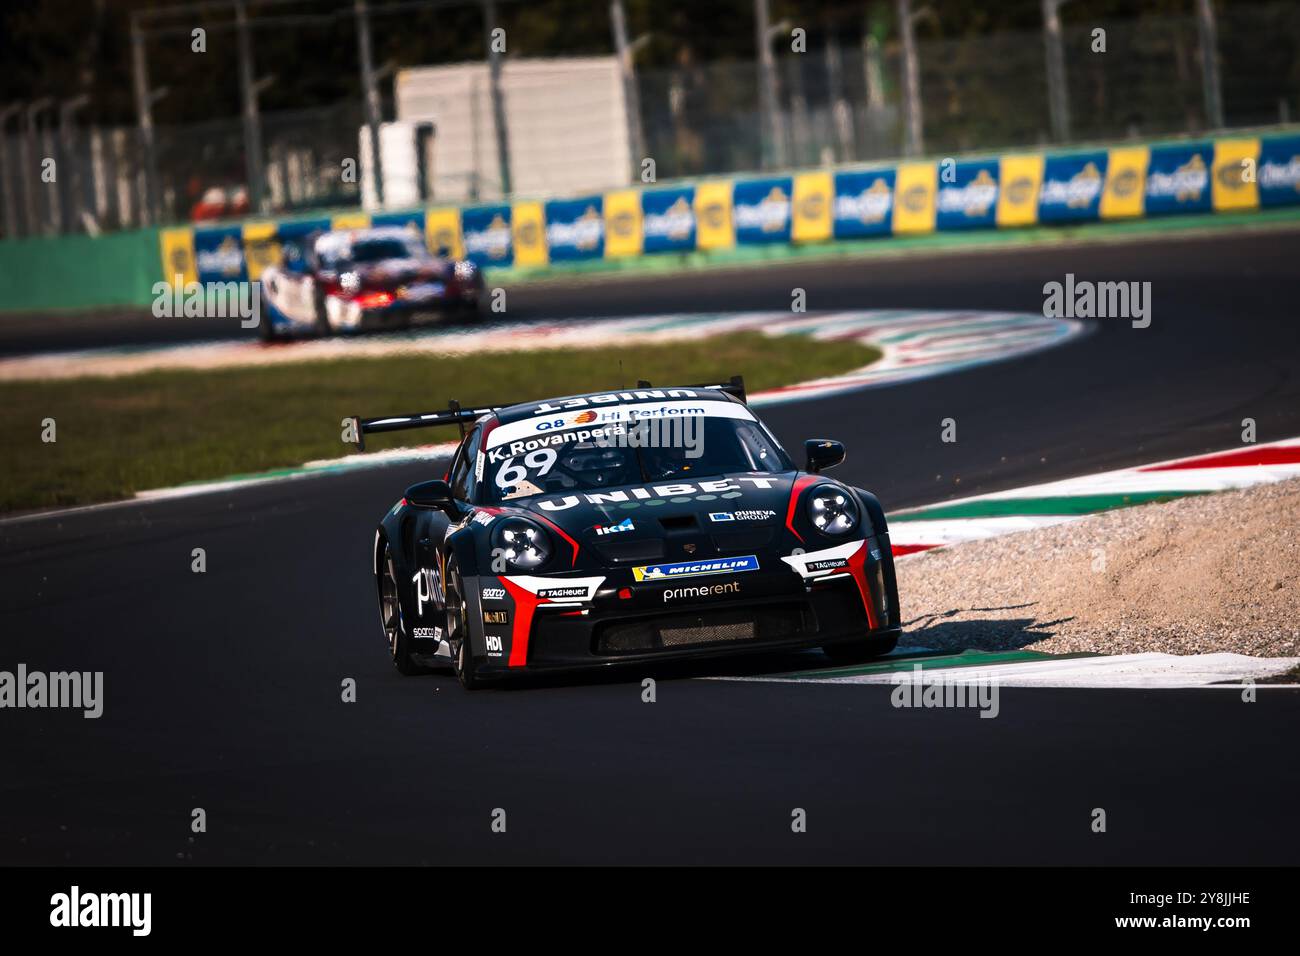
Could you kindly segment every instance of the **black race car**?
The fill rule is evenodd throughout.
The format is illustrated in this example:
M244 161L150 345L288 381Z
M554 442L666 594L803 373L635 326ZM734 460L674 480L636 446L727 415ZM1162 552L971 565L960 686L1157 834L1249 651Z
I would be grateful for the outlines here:
M383 518L374 538L372 561L382 626L393 661L405 675L439 664L451 666L467 689L516 674L820 646L837 663L889 653L901 633L894 567L883 509L873 495L821 475L846 456L842 444L822 439L806 441L806 464L801 471L746 404L742 379L725 384L655 389L643 381L634 389L502 406L353 420L359 445L367 434L456 423L464 435L444 478L414 484Z

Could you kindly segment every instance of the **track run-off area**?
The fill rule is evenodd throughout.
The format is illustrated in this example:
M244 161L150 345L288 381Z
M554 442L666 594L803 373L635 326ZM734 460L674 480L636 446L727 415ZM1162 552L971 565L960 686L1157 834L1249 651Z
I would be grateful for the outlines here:
M1159 690L1004 686L995 720L965 708L897 708L887 681L675 679L814 675L826 667L816 654L660 673L655 703L642 702L641 674L612 675L465 694L448 674L403 680L386 660L366 557L374 524L407 485L434 472L429 460L408 461L0 523L0 616L6 668L104 671L104 715L95 721L64 711L5 711L0 718L0 857L8 862L87 863L807 862L938 863L1278 863L1294 861L1300 842L1288 820L1300 772L1288 758L1300 709L1296 691L1262 689L1254 704L1221 687ZM1054 346L873 388L830 389L764 405L761 414L788 448L811 436L844 440L850 457L835 475L876 492L891 515L1239 448L1243 418L1256 422L1259 444L1289 449L1300 432L1300 365L1293 320L1300 238L1279 234L795 266L583 285L522 287L511 296L528 321L714 313L780 313L795 286L809 290L809 323L854 313L1041 315L1043 283L1064 278L1152 281L1152 325L1099 320ZM1270 787L1245 787L1222 767L1269 765ZM1106 806L1111 825L1102 837L1089 830L1090 810ZM194 806L206 809L209 832L195 838L187 826ZM792 807L808 810L808 833L790 834ZM491 833L493 808L509 812L508 834ZM207 551L207 573L191 573L191 548ZM342 680L356 680L357 703L340 702ZM941 440L945 418L957 421L957 442Z

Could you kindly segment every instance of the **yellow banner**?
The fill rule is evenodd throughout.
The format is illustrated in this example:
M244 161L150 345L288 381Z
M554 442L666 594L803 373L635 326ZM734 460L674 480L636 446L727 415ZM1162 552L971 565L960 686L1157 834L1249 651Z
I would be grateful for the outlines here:
M189 226L160 230L160 243L163 279L170 284L175 284L175 277L179 275L183 284L197 281L197 275L193 231Z
M1100 203L1100 216L1104 219L1142 216L1144 212L1144 200L1145 184L1150 155L1148 147L1127 147L1109 149L1107 172Z
M820 241L831 238L833 193L831 172L816 172L795 175L793 185L793 202L791 216L791 238L793 242Z
M732 219L732 206L733 184L730 180L718 181L698 182L695 192L696 243L697 249L714 249L731 248L736 244Z
M277 239L278 224L272 222L251 222L243 224L242 231L245 260L250 281L257 281L266 267L277 264L281 261L281 247Z
M1212 175L1212 202L1214 210L1249 209L1259 208L1258 187L1255 174L1260 152L1260 141L1256 138L1244 139L1222 140L1215 141Z
M893 230L894 234L923 233L932 232L935 228L937 192L937 168L934 163L904 163L899 166L896 176Z
M513 204L512 211L512 236L514 251L514 264L518 267L528 267L545 266L549 259L546 241L544 216L542 203L534 201L524 201Z
M635 190L622 190L606 193L604 197L605 243L604 253L606 258L639 255L642 251L642 214L639 191Z
M1031 225L1038 222L1038 200L1043 178L1045 158L1041 155L1025 155L1021 156L1005 156L1000 159L999 178L999 189L996 212L996 222L999 227Z
M347 213L334 216L331 221L331 229L336 230L365 229L370 227L371 221L369 214L363 212L359 213Z
M426 244L431 252L437 253L439 249L446 248L454 259L464 259L464 253L460 213L459 208L426 209L425 220L425 238Z

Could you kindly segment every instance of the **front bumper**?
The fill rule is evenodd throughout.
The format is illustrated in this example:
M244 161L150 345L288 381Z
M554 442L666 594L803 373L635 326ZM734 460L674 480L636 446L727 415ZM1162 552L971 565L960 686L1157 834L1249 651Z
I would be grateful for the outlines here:
M732 575L708 575L665 581L634 581L629 568L616 568L593 577L593 572L532 578L483 576L475 579L482 627L480 639L474 642L480 671L501 673L571 669L713 657L821 646L876 636L885 639L899 632L892 566L886 541L883 555L873 538L863 543L856 565L810 578L772 557L761 558L759 571ZM570 595L561 592L567 581L575 585Z

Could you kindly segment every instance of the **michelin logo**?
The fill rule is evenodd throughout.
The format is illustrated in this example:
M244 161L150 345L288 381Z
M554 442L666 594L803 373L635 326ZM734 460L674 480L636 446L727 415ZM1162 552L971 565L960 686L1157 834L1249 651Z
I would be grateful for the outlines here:
M735 573L759 570L759 562L755 555L739 557L712 559L711 560L642 566L633 568L634 579L638 582L655 581L715 574Z

